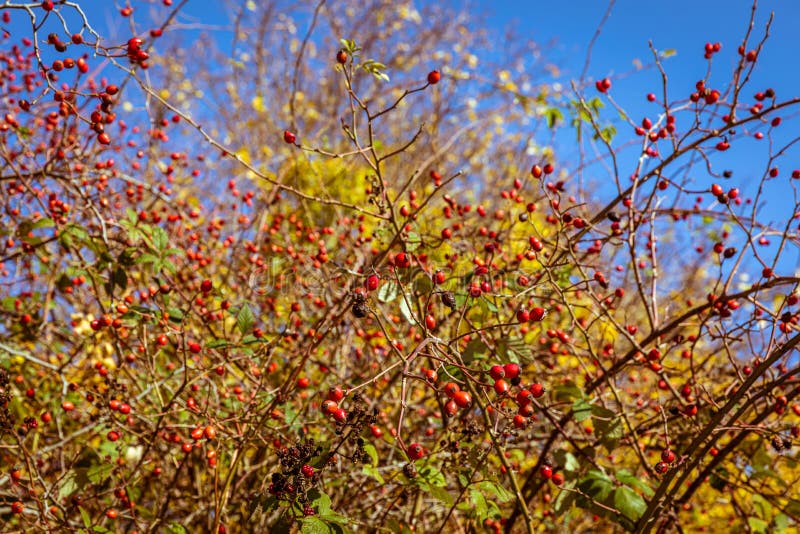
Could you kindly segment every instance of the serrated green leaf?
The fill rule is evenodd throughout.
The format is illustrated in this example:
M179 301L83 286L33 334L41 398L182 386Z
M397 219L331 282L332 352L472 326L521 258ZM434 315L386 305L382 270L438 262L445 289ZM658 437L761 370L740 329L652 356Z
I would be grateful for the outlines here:
M255 317L252 311L246 303L241 308L238 313L236 318L237 326L241 334L251 333L255 322Z

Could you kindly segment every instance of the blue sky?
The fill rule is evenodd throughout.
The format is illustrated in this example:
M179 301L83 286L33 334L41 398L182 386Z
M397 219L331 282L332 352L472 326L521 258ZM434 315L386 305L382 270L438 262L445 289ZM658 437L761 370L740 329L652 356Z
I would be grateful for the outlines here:
M722 42L723 50L714 57L714 72L710 81L721 84L728 79L738 60L736 49L746 29L752 6L751 0L707 0L701 3L688 0L668 0L657 2L638 0L616 0L593 50L587 76L591 80L609 76L614 80L612 96L633 117L654 116L659 107L647 102L645 96L649 91L660 95L660 77L654 69L635 71L634 62L651 63L648 40L659 50L674 49L677 54L663 62L669 77L672 98L685 98L706 72L707 62L702 56L705 42ZM562 82L579 77L584 65L587 47L609 5L605 0L458 1L454 0L439 0L456 9L471 9L490 31L502 32L507 25L514 25L522 36L544 43L553 43L547 52L550 60L561 68ZM780 101L800 94L800 70L796 66L800 48L796 26L800 18L800 0L760 0L754 32L759 38L771 11L775 12L771 35L761 56L746 97L750 100L755 91L770 86L775 88ZM736 175L729 185L741 186L744 197L752 192L764 172L764 145L750 141L725 154L724 166L736 169ZM202 25L227 25L230 19L221 2L214 0L189 0L183 10L183 21L195 21ZM800 168L800 153L796 152L780 161L785 176L769 185L768 198L774 205L777 220L785 218L791 195L785 195L791 168ZM79 3L102 32L107 32L105 25L117 26L122 23L117 11L120 5L102 0L84 0ZM565 130L557 139L561 145L556 147L563 161L569 161L574 145L574 133ZM789 137L793 133L789 127L779 134ZM133 2L136 9L148 9L143 3ZM619 133L629 139L631 131L626 130ZM586 94L594 97L597 93L591 87ZM430 0L415 0L419 7ZM18 11L14 22L22 22ZM334 6L337 0L328 0L329 6ZM317 3L309 0L309 9Z

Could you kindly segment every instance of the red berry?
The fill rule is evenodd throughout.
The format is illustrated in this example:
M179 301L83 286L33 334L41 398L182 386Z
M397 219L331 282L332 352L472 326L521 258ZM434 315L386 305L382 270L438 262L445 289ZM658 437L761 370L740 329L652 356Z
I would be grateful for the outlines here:
M380 279L377 275L373 274L368 277L365 282L365 288L369 291L373 291L377 289L380 283Z
M509 383L502 379L500 379L495 381L494 385L494 389L497 394L501 396L507 394L510 388Z
M535 398L539 398L543 396L545 392L543 385L539 383L534 383L528 388L531 394Z
M437 70L433 70L427 75L427 79L428 83L432 85L436 84L440 81L441 77L441 73Z
M332 386L329 390L327 395L327 399L338 403L344 398L344 392L341 387L337 386Z
M408 457L413 461L420 459L424 456L424 448L418 443L412 443L408 449Z
M425 321L426 327L430 330L434 329L436 325L436 320L434 316L429 314L425 317Z
M662 451L661 456L662 460L667 463L671 463L674 462L675 458L675 454L672 450L668 449L666 449Z
M348 58L347 52L344 50L339 50L336 55L336 61L340 64L344 64L347 62Z
M466 408L470 406L472 402L472 399L470 393L466 391L460 390L453 395L453 400L458 407L462 408Z
M665 462L658 462L655 467L656 472L660 474L662 474L666 473L669 469L669 465Z
M562 473L554 473L552 477L552 482L557 485L560 486L564 481L564 477Z
M333 412L333 416L334 420L340 423L344 423L347 419L347 415L345 410L341 408L339 408Z
M535 307L530 310L530 321L534 322L538 322L543 320L547 313L545 309L540 307Z
M459 391L460 391L460 387L456 383L452 382L448 382L450 383L445 384L444 389L445 394L450 398L454 398L455 394Z
M301 471L303 475L307 478L313 478L315 472L313 467L307 464L306 464L302 466Z
M505 378L512 379L518 377L520 373L520 368L518 364L512 363L508 363L503 366L505 373Z
M499 365L495 365L491 367L489 372L491 377L495 380L497 380L505 377L505 370L503 366Z
M553 475L553 469L550 465L546 464L545 464L540 467L540 474L543 478L547 479L551 479Z
M296 135L293 133L287 130L288 131L284 131L283 136L284 141L289 144L294 144L296 141Z
M16 501L12 503L11 507L11 511L16 514L20 514L24 511L24 507L23 503L19 501ZM52 5L52 2L49 3Z
M213 288L213 284L211 280L207 279L206 279L202 281L201 286L200 288L203 293L209 293Z

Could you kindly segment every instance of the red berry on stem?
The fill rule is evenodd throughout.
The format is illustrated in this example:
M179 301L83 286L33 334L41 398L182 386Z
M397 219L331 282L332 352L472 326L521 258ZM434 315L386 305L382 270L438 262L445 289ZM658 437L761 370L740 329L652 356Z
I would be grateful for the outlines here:
M441 75L439 71L437 70L432 70L427 76L427 80L429 84L433 85L437 84L440 80L441 79Z
M412 443L408 449L408 457L413 461L421 459L424 455L424 448L418 443Z

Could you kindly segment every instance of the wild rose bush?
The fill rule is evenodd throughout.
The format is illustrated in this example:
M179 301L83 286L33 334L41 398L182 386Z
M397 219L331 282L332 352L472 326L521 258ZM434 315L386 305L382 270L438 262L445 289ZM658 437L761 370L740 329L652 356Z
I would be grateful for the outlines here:
M98 15L76 2L5 3L2 8L2 164L0 407L2 474L0 513L8 531L154 532L551 531L653 530L791 532L800 516L795 441L798 435L798 226L796 109L800 101L753 82L769 29L743 19L744 39L730 34L698 51L709 61L694 87L673 87L667 73L681 63L653 47L649 116L631 117L614 97L615 80L602 75L561 86L544 48L523 39L473 31L478 23L465 14L403 2L313 4L251 3L230 8L232 30L189 31L181 2L135 2L118 10L119 29L98 34ZM757 184L741 183L728 158L744 149L764 167ZM559 157L558 132L577 132L580 157ZM719 53L739 48L732 72L714 62ZM775 190L788 206L773 209Z

